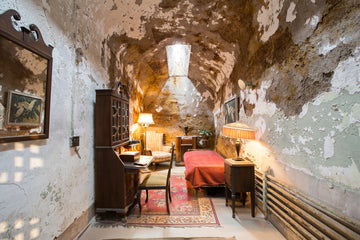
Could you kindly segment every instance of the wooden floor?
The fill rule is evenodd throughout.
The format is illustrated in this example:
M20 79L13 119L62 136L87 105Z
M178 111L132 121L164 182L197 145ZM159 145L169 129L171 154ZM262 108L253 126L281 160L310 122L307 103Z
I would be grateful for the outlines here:
M232 219L232 211L230 206L226 207L223 194L216 194L211 196L210 196L215 207L216 213L220 222L220 226L210 227L130 227L118 226L102 228L92 226L96 223L95 219L92 220L87 228L75 239L80 240L94 240L117 239L131 239L144 238L148 239L161 238L173 238L208 237L232 237L239 240L265 239L270 240L272 239L277 240L285 239L270 223L265 220L263 215L257 208L255 218L251 217L250 201L247 201L245 207L236 207L236 217ZM180 166L175 166L172 172L184 172L185 168Z

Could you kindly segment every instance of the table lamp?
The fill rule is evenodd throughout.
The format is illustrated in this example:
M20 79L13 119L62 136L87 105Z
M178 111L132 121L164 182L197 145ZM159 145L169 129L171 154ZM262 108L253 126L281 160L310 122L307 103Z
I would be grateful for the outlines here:
M223 126L222 135L231 138L235 138L236 140L236 147L237 157L232 160L241 161L245 159L240 158L239 155L241 147L241 139L255 139L255 129L254 129L250 127L245 124L237 122L227 124Z
M140 113L139 116L138 123L142 125L145 129L145 134L144 147L145 153L146 151L146 134L147 128L150 124L154 124L153 118L151 113Z

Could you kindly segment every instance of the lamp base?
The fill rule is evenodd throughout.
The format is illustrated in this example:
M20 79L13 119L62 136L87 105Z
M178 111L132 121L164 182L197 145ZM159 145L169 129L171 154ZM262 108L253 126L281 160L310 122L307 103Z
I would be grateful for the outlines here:
M244 161L246 160L240 157L234 157L236 158L232 158L232 160L237 161Z

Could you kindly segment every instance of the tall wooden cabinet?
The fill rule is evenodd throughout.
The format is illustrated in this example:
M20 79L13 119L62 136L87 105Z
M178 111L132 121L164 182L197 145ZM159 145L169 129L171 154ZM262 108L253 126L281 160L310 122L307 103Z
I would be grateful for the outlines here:
M133 203L137 189L139 173L130 169L127 169L124 163L119 157L118 152L121 146L129 144L129 103L127 95L123 85L119 85L116 89L112 90L113 89L96 90L95 119L95 210L97 213L109 211L114 211L121 214L127 214L129 208Z

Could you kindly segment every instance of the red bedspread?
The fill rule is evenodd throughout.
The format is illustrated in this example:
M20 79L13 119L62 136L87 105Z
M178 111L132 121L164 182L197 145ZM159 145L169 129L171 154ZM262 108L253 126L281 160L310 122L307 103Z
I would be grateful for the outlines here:
M214 151L208 150L201 150L197 151L193 151L185 152L183 157L185 166L186 173L185 178L191 183L194 188L198 188L202 186L210 186L223 185L225 184L224 169L224 158Z

